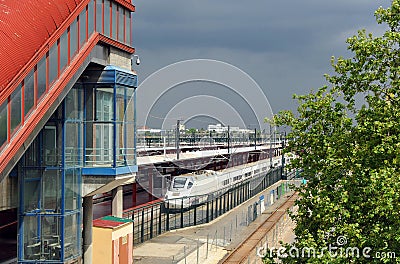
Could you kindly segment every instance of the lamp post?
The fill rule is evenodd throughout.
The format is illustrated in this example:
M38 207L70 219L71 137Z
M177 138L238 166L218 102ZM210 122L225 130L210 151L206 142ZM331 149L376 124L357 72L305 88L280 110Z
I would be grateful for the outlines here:
M270 166L271 170L273 168L272 153L272 128L271 124L269 125L270 129L270 133L269 137L270 145L269 153L270 161Z
M286 137L286 130L284 133L284 136L282 140L282 169L281 176L282 174L281 179L283 180L287 180L287 175L285 173L285 161L284 152Z
M176 159L179 160L180 148L179 150L180 144L180 121L178 118L177 122L176 131Z

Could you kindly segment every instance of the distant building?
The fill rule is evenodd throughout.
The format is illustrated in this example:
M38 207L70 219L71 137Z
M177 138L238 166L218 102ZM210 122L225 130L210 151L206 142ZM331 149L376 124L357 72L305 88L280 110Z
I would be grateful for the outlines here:
M227 126L222 126L222 124L210 124L209 126L208 124L207 130L212 132L221 133L229 131ZM240 128L238 127L229 127L230 132L236 132L240 131Z

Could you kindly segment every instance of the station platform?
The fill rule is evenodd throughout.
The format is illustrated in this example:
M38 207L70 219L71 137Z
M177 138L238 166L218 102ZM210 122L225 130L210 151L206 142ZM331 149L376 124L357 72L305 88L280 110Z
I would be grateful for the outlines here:
M195 150L187 149L182 150L179 156L179 160L184 160L200 158L209 157L226 154L236 154L254 151L254 150L263 151L269 151L270 146L269 145L263 145L254 147L254 146L249 147L239 146L231 146L229 150L225 148L207 149L199 149L201 150L193 149ZM169 153L169 149L165 149L166 152L164 156L163 151L165 150L162 148L148 148L148 152L156 150L161 154L156 155L146 156L141 156L137 157L137 164L140 168L141 165L152 164L169 161L177 161L176 157L176 153ZM272 147L279 146L277 144ZM146 149L141 150L146 152Z
M138 245L135 245L133 251L134 259L134 263L139 264L145 264L158 263L162 264L181 263L200 263L204 264L209 263L220 263L228 253L241 244L248 235L252 233L282 205L292 196L293 191L288 191L278 199L271 204L267 205L266 210L262 213L252 222L248 219L251 213L249 209L254 204L259 203L261 195L269 195L270 191L276 189L284 181L279 181L242 204L220 217L209 223L187 228L170 231L150 240ZM290 232L284 236L289 240L294 239L294 235Z

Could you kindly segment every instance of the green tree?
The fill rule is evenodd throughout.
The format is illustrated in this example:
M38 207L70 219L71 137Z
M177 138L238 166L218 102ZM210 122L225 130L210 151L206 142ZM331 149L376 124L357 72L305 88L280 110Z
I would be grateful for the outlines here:
M197 129L195 128L189 128L188 130L187 128L187 133L191 134L195 134L197 131Z
M298 158L292 163L291 167L303 169L302 174L308 181L307 185L299 188L300 198L297 202L298 212L293 217L297 224L295 229L296 241L291 245L285 245L288 256L280 261L287 263L400 263L400 78L400 0L393 0L389 9L379 8L375 13L377 23L389 26L382 36L377 37L360 30L356 36L350 37L347 41L349 50L353 53L353 58L332 58L332 65L336 73L331 76L325 75L329 85L303 96L294 95L299 104L296 114L290 111L282 111L271 120L266 120L278 126L288 126L292 129L288 136L290 142L286 151L296 153ZM315 248L315 257L301 254L304 248ZM397 258L376 258L380 254L394 252ZM293 248L299 249L299 253L297 257Z

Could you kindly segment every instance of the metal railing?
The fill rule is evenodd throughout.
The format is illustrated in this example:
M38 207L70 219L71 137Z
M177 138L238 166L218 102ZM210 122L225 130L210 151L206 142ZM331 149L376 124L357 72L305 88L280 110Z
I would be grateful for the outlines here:
M262 172L257 176L225 189L207 195L187 197L176 199L170 199L124 212L123 217L134 220L134 244L142 243L165 232L176 229L207 223L224 214L267 188L280 180L282 169L278 167L267 172ZM252 215L248 220L254 221L257 214L257 208L253 208ZM279 196L284 192L282 188L277 188L275 195Z

